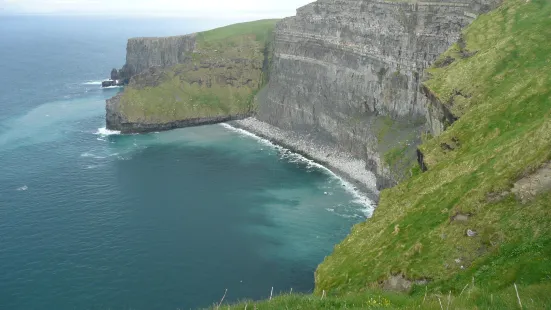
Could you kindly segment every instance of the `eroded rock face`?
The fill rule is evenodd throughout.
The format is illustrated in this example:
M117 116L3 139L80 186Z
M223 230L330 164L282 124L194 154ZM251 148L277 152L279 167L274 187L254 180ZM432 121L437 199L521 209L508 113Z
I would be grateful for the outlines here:
M196 39L196 34L194 34L180 36L148 38L133 38L128 40L126 62L124 68L120 71L124 72L124 77L129 78L146 70L151 67L169 67L183 62L195 49Z
M488 11L497 5L500 0L456 0L425 2L401 2L366 0L320 0L297 10L297 16L285 19L276 26L274 53L267 93L261 100L258 115L259 119L281 128L309 134L316 133L317 138L333 144L368 163L367 167L377 174L380 188L390 186L405 175L405 168L416 161L416 146L420 141L420 133L426 129L438 133L444 128L440 115L433 116L427 111L428 99L420 90L424 71L437 57L458 40L461 30L479 14ZM384 155L399 147L407 161L401 165L385 162Z

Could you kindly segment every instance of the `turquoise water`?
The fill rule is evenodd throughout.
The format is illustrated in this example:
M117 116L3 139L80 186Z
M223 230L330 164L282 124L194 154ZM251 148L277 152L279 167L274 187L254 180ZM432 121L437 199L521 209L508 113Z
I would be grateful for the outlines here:
M313 273L317 265L348 232L353 224L366 219L367 206L337 178L324 169L280 148L221 125L198 127L144 135L115 135L104 131L104 100L114 95L119 89L100 90L98 83L112 68L123 64L126 38L139 35L171 35L199 30L186 21L128 20L115 32L108 31L122 22L113 20L23 17L0 17L0 37L5 48L0 49L0 309L185 309L207 306L219 300L227 289L226 301L267 298L273 286L275 293L289 290L307 292L313 288Z

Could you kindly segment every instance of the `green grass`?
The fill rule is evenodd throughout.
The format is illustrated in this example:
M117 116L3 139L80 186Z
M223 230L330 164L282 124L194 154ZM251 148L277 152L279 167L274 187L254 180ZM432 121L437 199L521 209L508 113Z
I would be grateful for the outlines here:
M228 38L240 36L246 34L250 34L254 35L257 41L264 42L268 39L274 28L276 23L280 20L276 19L269 19L267 20L261 20L252 22L240 23L227 26L199 33L198 36L198 40L204 42L212 42L229 39Z
M250 300L231 305L225 304L214 304L210 309L272 309L276 310L283 309L425 309L430 310L453 309L487 309L491 310L520 309L514 286L507 287L498 292L488 291L480 287L476 285L465 288L460 296L448 292L444 294L424 293L412 296L401 294L376 290L341 296L324 295L326 296L291 294L276 296L271 300L255 301ZM540 285L525 286L517 286L523 309L551 309L551 297L548 293L551 289L551 285Z
M266 57L270 57L268 46L277 20L261 20L259 21L237 24L208 31L197 34L196 49L184 63L165 69L155 75L149 74L135 77L125 91L121 99L121 111L130 122L151 123L163 123L192 118L198 118L244 114L255 111L254 96L266 81L265 73L263 69Z
M551 193L546 193L527 205L521 205L511 193L499 202L488 199L489 194L509 191L516 180L551 159L551 43L551 3L544 0L506 0L500 8L477 19L464 33L467 51L478 51L474 56L462 57L456 45L443 55L454 57L455 61L446 67L429 69L432 78L425 84L461 118L442 135L431 139L421 146L429 171L412 177L394 188L382 192L379 206L371 220L355 226L350 234L319 267L316 273L316 294L326 291L336 295L358 293L379 287L379 282L394 274L403 274L410 279L429 279L429 292L451 292L457 295L473 278L487 291L496 293L514 283L527 287L551 283ZM472 214L468 222L453 222L449 219L457 213ZM459 147L452 151L443 149L441 144L459 140ZM466 229L477 230L477 237L466 237ZM411 294L419 294L422 289L414 286ZM459 91L461 100L451 100Z
M402 145L404 146L399 146L391 149L387 152L384 154L383 158L385 162L388 166L394 166L399 161L403 158L408 146L407 144Z

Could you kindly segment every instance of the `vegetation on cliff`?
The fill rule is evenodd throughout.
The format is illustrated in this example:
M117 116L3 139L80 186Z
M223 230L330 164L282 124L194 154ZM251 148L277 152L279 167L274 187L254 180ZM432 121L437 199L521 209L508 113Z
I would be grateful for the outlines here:
M429 72L431 76L425 85L458 119L440 136L427 139L420 148L429 171L423 173L417 168L411 177L395 187L382 192L379 205L372 219L355 226L350 234L317 269L315 295L300 296L294 295L283 296L255 305L260 309L386 308L461 309L504 309L511 308L546 309L551 303L551 198L550 168L547 164L551 159L551 37L551 2L544 0L505 0L499 8L478 18L464 32L461 40L447 51ZM387 156L389 161L395 161L398 151ZM402 294L387 292L402 289ZM244 308L245 302L235 308Z
M273 29L277 20L262 20L260 21L238 24L198 33L195 51L182 63L169 68L153 68L134 77L121 96L120 111L129 122L142 123L167 123L185 119L214 117L224 115L237 115L250 113L254 108L254 95L262 85L264 79L263 66L268 55L267 51Z
M425 85L460 118L442 135L431 139L421 146L429 171L414 176L397 186L382 193L379 207L372 219L355 227L350 235L319 268L316 275L316 292L329 291L336 293L358 292L385 282L392 275L403 275L410 280L428 280L431 290L458 293L474 277L481 286L498 290L516 283L525 287L550 281L551 255L550 194L546 193L524 203L518 201L512 191L515 182L534 171L551 159L551 81L549 74L551 67L551 45L547 43L551 35L551 5L547 0L527 1L508 0L498 9L477 19L464 33L461 51L458 43L442 56L454 58L450 65L430 70L432 77Z

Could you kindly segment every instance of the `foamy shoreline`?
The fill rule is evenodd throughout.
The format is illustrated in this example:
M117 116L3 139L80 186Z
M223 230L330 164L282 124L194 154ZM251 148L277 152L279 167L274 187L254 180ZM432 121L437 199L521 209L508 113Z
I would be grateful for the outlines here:
M363 197L363 202L372 212L378 197L378 193L376 189L375 176L370 172L365 169L366 164L363 160L359 160L339 151L332 147L313 141L289 131L285 131L251 117L241 120L233 121L225 125L236 130L242 130L242 133L260 137L290 150L316 162L322 168L326 169L344 181L345 186L349 186L350 191L356 196Z

